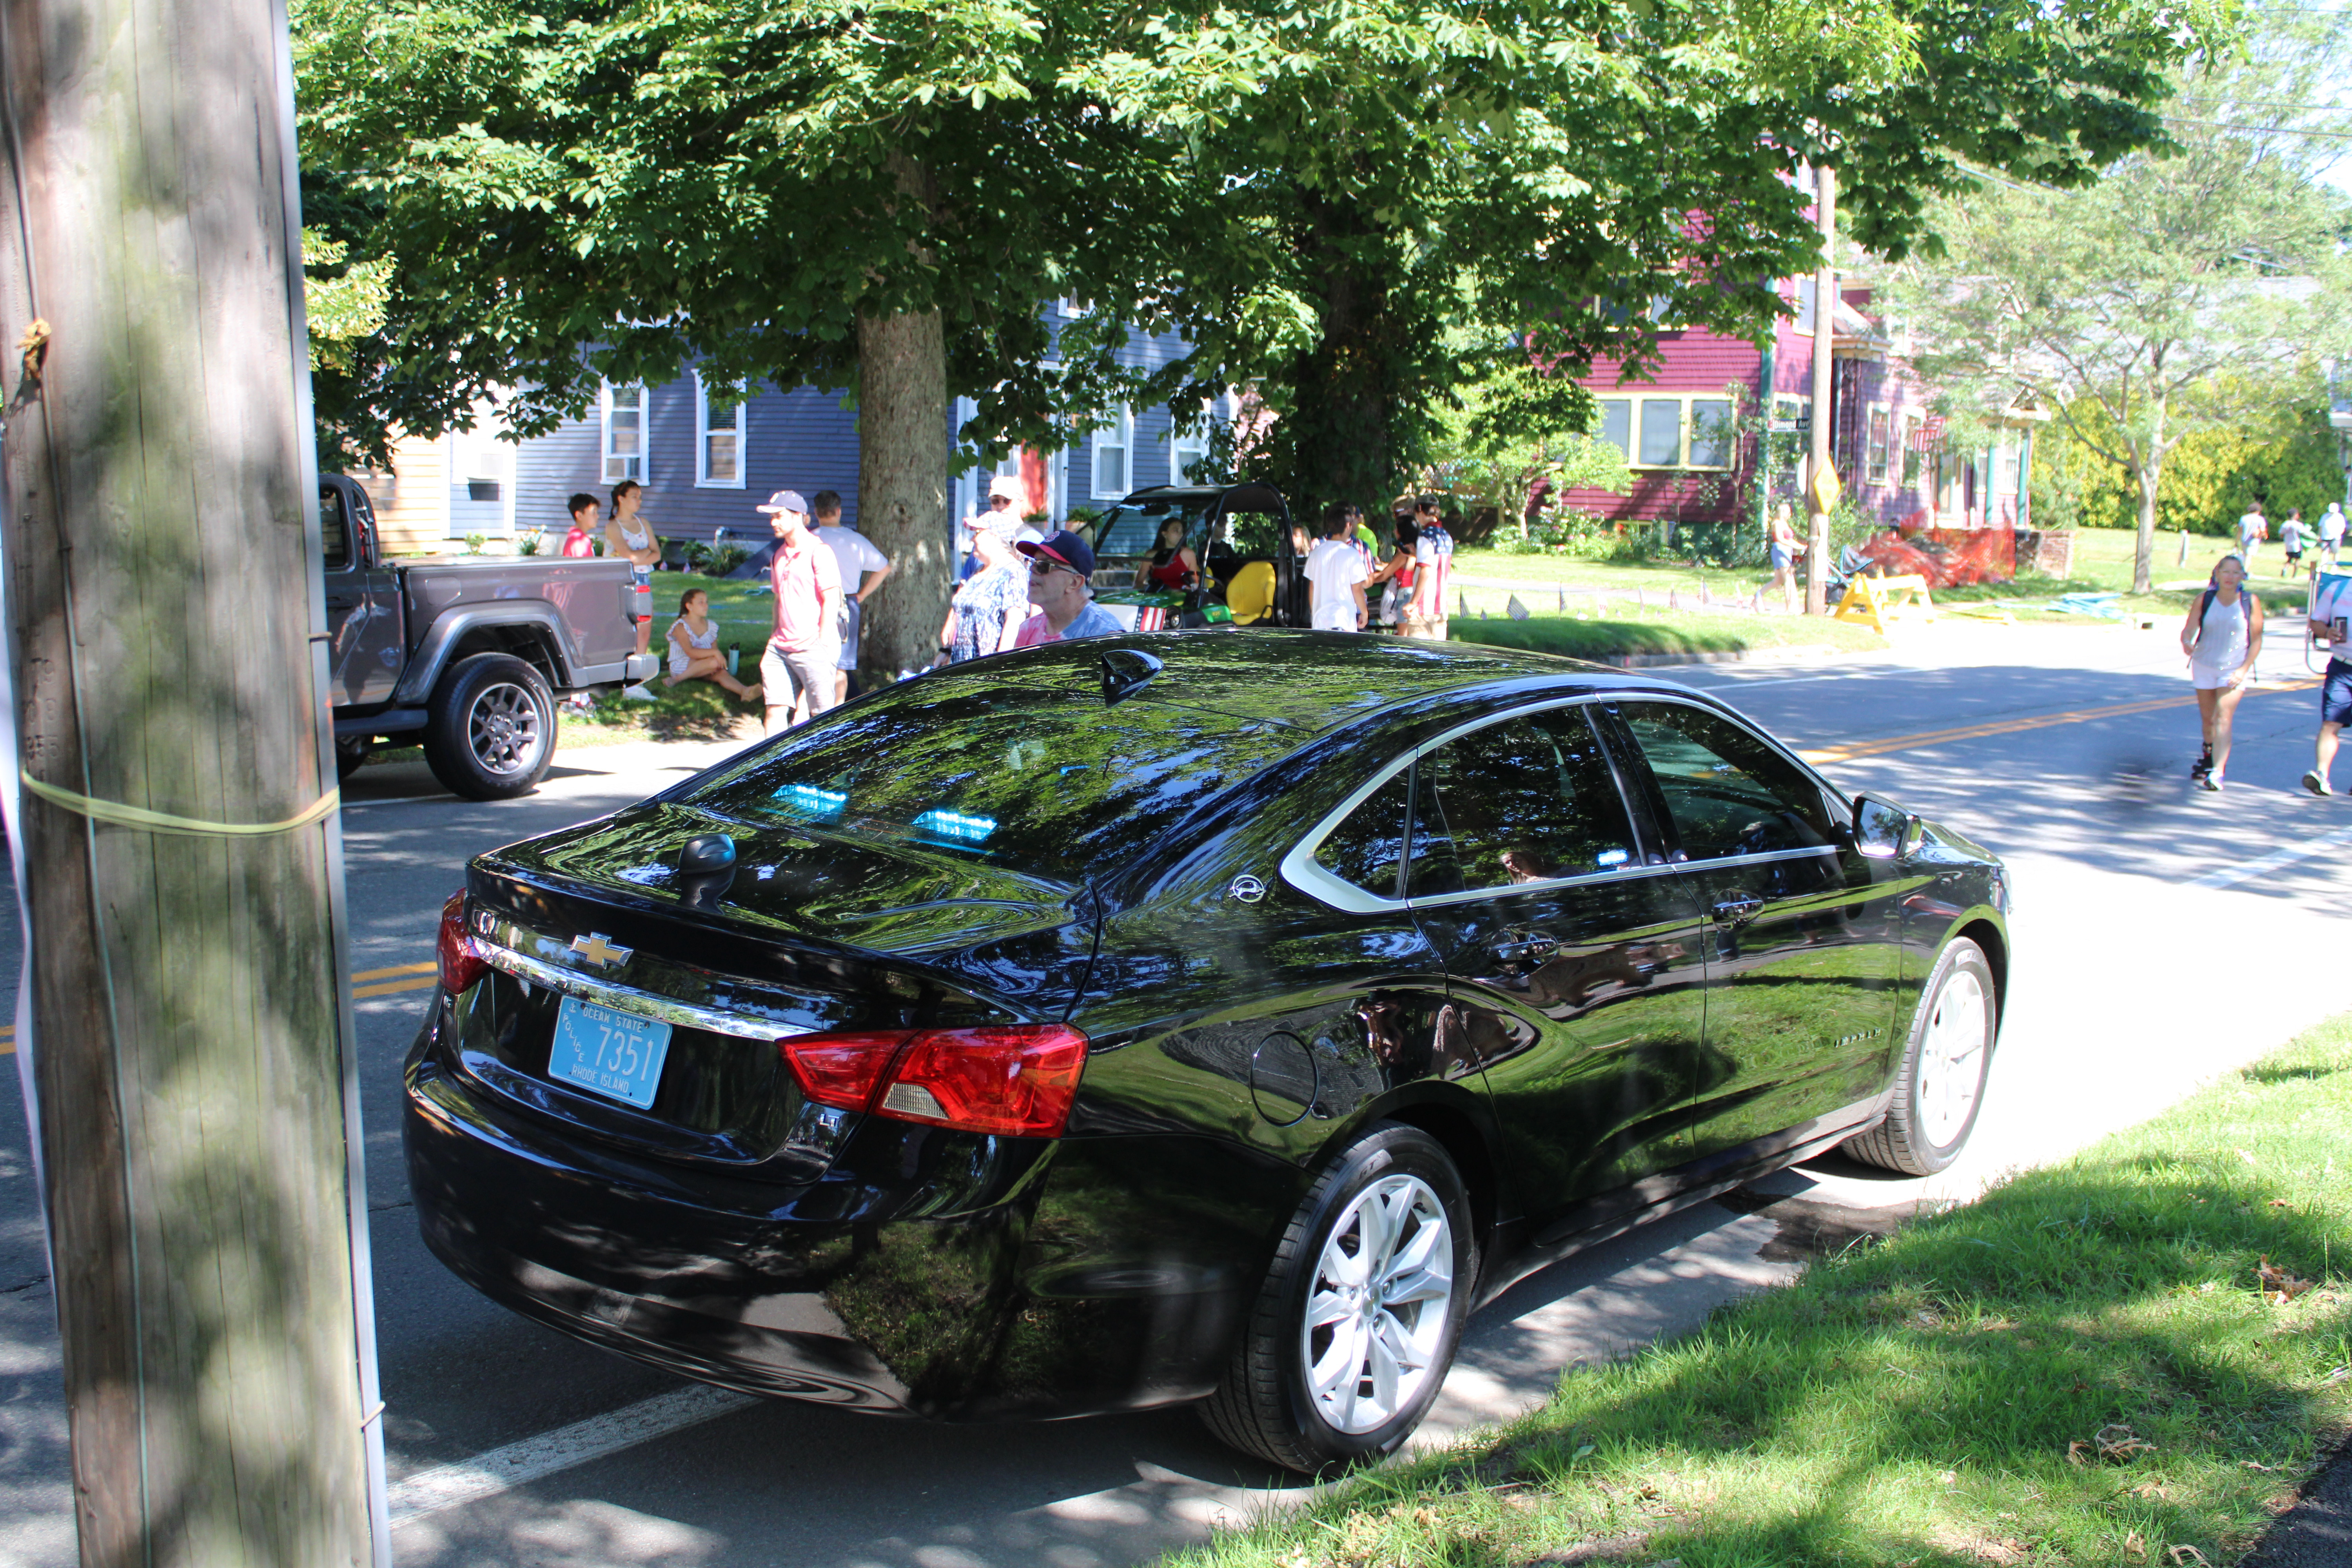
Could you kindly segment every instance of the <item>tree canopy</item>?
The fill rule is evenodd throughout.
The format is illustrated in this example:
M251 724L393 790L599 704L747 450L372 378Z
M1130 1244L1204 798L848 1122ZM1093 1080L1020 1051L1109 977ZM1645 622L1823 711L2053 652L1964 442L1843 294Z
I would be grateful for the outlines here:
M2347 272L2339 250L2352 206L2316 174L2352 128L2352 112L2325 105L2326 73L2344 44L2347 22L2284 10L2266 15L2244 48L2206 51L2179 68L2166 117L2169 143L2118 160L2095 186L2071 190L1994 182L1945 202L1932 216L1947 246L1942 258L1913 268L1905 293L1930 348L1923 367L1980 407L2030 393L2084 452L2121 471L2132 488L2140 536L2134 586L2147 590L2167 459L2196 433L2268 419L2346 340Z
M321 408L351 451L381 455L389 426L433 434L495 400L516 432L540 431L587 406L600 381L664 380L695 361L713 381L858 388L857 316L939 310L952 391L980 398L985 422L1016 438L1043 437L1065 409L1101 405L1110 361L1076 338L1055 353L1037 307L1058 295L1110 291L1126 253L1162 247L1169 172L1139 128L1116 122L1064 82L1114 20L1112 8L943 0L922 4L674 0L656 5L588 0L448 0L390 6L367 0L297 0L293 9L307 202L317 222L357 258L394 261L388 321L358 347L350 380L320 389Z
M1590 403L1575 381L1599 356L1654 367L1659 321L1755 336L1779 307L1773 279L1811 268L1817 237L1792 172L1808 160L1839 166L1850 233L1890 256L1929 241L1929 203L1966 184L1970 165L2071 185L2156 138L2166 70L2221 16L2149 0L1183 0L1144 10L1096 0L294 0L299 110L312 219L361 266L389 258L385 318L319 381L321 425L347 452L381 454L391 427L436 433L488 398L525 434L586 408L600 381L664 380L694 361L714 380L844 387L862 406L861 519L885 517L919 563L936 557L949 454L910 411L971 395L974 441L1058 444L1090 410L1244 387L1272 413L1239 460L1308 505L1386 500L1424 459L1441 412L1477 407L1491 442L1580 428ZM913 659L934 574L917 571L884 614L884 668ZM1129 331L1180 331L1191 353L1148 374L1121 366ZM1053 341L1039 307L1065 296L1094 308Z

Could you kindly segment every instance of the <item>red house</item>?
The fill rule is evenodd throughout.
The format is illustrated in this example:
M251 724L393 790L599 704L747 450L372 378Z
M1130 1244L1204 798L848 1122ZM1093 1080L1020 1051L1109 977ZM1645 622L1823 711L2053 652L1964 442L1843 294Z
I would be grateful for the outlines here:
M1623 451L1635 480L1630 494L1569 489L1550 500L1610 521L1674 528L1690 523L1759 523L1769 504L1786 497L1799 511L1798 463L1809 447L1816 284L1811 277L1783 282L1781 292L1796 310L1761 343L1696 329L1661 332L1661 365L1654 382L1625 381L1618 362L1598 361L1586 383L1601 405L1598 436ZM1911 368L1908 328L1872 310L1873 288L1852 283L1832 310L1832 460L1849 497L1866 513L1907 530L2026 526L2032 418L2013 412L1999 443L1977 450L1959 451L1942 438L1942 423L1928 411L1930 394ZM1773 472L1759 472L1766 428L1772 434Z

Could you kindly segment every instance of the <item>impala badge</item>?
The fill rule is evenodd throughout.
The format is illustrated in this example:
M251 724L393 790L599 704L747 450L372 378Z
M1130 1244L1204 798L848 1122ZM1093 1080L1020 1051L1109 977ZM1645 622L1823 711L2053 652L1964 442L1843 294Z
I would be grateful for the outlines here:
M633 953L634 949L613 944L601 933L592 933L586 936L575 936L570 945L572 951L582 955L590 963L600 967L609 967L625 963Z

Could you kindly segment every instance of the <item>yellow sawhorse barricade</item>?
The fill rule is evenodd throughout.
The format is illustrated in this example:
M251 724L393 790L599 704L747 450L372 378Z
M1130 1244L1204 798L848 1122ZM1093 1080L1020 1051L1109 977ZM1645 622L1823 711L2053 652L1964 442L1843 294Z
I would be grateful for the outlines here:
M1934 620L1938 614L1929 595L1927 579L1918 574L1877 577L1857 574L1849 579L1843 595L1833 614L1836 619L1865 623L1884 636L1890 621L1897 619Z

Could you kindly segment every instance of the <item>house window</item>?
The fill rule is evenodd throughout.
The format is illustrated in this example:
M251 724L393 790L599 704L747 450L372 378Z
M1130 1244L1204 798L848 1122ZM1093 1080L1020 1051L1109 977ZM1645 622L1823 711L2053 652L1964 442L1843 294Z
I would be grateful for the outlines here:
M1809 336L1813 334L1818 277L1803 276L1793 279L1796 309L1796 314L1792 330L1797 333Z
M1192 469L1207 461L1210 450L1209 422L1215 417L1215 403L1212 400L1202 403L1202 425L1197 430L1182 430L1171 422L1168 444L1170 483L1175 486L1201 482L1192 477ZM1176 412L1171 406L1171 419Z
M1680 465L1684 416L1680 399L1646 398L1640 401L1638 452L1633 462L1642 467L1675 467Z
M1124 405L1107 416L1092 433L1093 468L1091 491L1095 499L1122 500L1131 489L1131 456L1133 424L1131 411Z
M1925 491L1924 452L1919 447L1923 416L1919 410L1903 410L1898 417L1897 431L1901 449L1900 465L1900 483L1903 488Z
M1729 469L1735 463L1737 447L1735 400L1718 395L1668 395L1633 398L1599 400L1601 417L1596 438L1625 453L1631 468Z
M647 483L646 439L649 427L647 387L641 384L617 386L608 382L604 386L602 408L603 480L609 484L626 479Z
M1690 403L1686 467L1723 468L1730 467L1733 444L1733 405L1727 398L1693 398Z
M1864 468L1864 481L1869 484L1883 485L1888 482L1893 436L1893 416L1891 409L1884 403L1868 405Z
M475 421L471 429L450 432L446 444L449 538L462 538L473 534L504 535L511 532L515 501L515 444L499 438L503 426L494 408L478 403L472 410Z
M697 486L741 489L744 484L748 400L742 396L714 398L698 370L695 374L697 399Z
M1632 400L1620 398L1600 400L1601 417L1598 440L1613 447L1630 461L1632 457L1630 442Z

